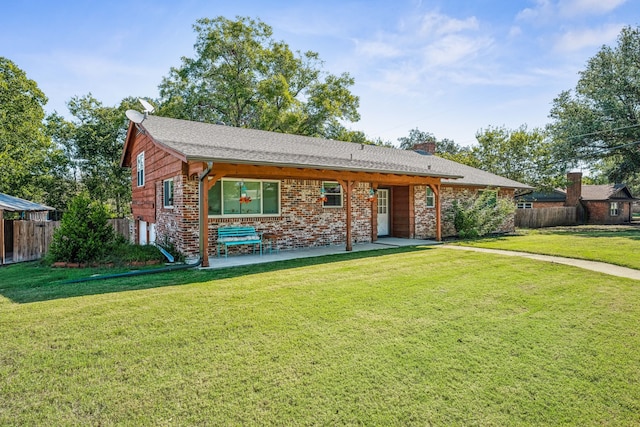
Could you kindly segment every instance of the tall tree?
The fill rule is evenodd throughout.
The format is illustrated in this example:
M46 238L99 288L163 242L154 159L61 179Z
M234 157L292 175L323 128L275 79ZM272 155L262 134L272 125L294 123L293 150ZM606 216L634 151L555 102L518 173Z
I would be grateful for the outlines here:
M105 106L90 94L82 97L73 97L68 103L68 108L75 119L68 123L57 117L55 124L51 126L53 135L63 145L74 160L74 165L79 174L79 179L93 200L111 203L117 215L121 216L127 213L127 203L130 199L131 185L130 171L120 167L119 163L127 130L128 122L125 115L126 110L137 105L134 98L126 98L116 107Z
M474 165L483 170L542 189L551 189L563 183L567 166L565 162L557 156L554 144L547 136L544 130L536 128L529 130L525 124L514 130L503 127L489 127L476 133L478 144L473 146L472 154L478 164Z
M39 89L36 82L28 78L25 72L7 58L0 57L0 171L0 192L7 193L19 197L46 203L51 203L47 196L51 190L55 190L57 169L65 159L46 134L44 122L44 109L47 99L43 92Z
M461 146L456 143L452 140L445 138L441 140L436 139L435 135L429 132L424 132L417 128L409 130L409 136L397 138L400 143L400 149L413 150L416 145L425 142L431 142L435 143L436 155L454 161L472 166L476 166L477 162L471 154L470 148Z
M293 53L285 42L272 40L272 28L263 22L240 16L235 21L219 17L214 19L199 19L193 27L196 33L195 58L182 58L182 66L172 69L159 86L161 99L157 114L171 117L215 123L223 122L229 125L312 136L326 136L335 120L355 122L359 119L358 109L359 99L348 90L355 82L349 74L332 75L321 70L322 62L316 52Z
M597 163L596 167L604 170L610 180L615 182L630 181L638 181L640 174L640 28L624 27L621 32L615 47L603 46L597 54L589 60L585 70L580 72L580 77L574 91L564 91L554 101L550 116L553 120L549 127L559 151L578 162L592 164Z

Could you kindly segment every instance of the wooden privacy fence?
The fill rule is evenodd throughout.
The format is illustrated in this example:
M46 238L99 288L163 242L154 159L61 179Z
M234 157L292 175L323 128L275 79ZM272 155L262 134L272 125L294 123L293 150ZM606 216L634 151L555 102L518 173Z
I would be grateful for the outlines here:
M16 220L4 220L5 234L4 232L5 241L0 244L4 244L3 259L0 259L0 264L36 260L41 258L47 253L53 238L54 230L60 225L60 221L38 221ZM131 241L131 220L125 218L109 219L109 222L117 233L123 235L127 240Z
M516 209L515 218L515 226L521 228L538 228L558 226L573 225L577 224L577 207L550 207L548 208Z

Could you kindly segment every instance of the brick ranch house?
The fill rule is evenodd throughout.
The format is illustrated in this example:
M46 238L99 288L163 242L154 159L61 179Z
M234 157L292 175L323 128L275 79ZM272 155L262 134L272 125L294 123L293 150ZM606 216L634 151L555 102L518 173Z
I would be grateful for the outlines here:
M566 175L568 184L566 190L558 189L546 192L534 192L524 193L516 197L517 207L526 209L533 208L568 207L576 207L578 222L588 224L620 224L632 222L633 205L638 199L634 198L628 187L624 184L586 185L582 184L582 172L571 172Z
M455 231L451 223L441 219L453 200L488 190L498 192L498 197L514 198L515 189L529 189L526 185L432 155L433 145L426 144L422 153L397 149L153 116L148 116L140 123L130 123L120 165L132 169L132 212L135 220L136 240L140 244L169 241L188 258L200 257L203 266L209 265L209 256L216 253L217 229L223 226L254 226L258 232L278 234L278 247L285 249L343 244L350 251L353 243L376 241L379 236L426 239L454 235ZM512 218L503 225L503 231L513 230Z

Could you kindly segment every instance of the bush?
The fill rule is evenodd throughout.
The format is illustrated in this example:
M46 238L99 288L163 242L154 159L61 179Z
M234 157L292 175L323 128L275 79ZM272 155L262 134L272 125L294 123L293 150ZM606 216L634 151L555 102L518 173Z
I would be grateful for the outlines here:
M65 262L84 263L98 261L111 249L116 240L115 232L108 222L109 214L106 207L102 203L91 200L88 195L83 193L71 200L67 212L63 215L60 227L55 230L49 254L57 262Z
M453 221L456 230L460 238L475 238L483 236L496 231L503 225L506 220L515 210L515 206L511 200L497 197L497 192L493 191L485 191L474 197L467 198L464 200L454 200L448 215Z

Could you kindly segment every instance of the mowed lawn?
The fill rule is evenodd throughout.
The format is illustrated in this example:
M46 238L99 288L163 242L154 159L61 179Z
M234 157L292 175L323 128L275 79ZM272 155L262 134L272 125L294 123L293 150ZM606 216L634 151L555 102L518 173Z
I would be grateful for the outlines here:
M563 227L535 230L520 230L518 235L482 239L462 242L461 245L497 249L501 249L560 256L604 262L640 270L640 226L579 226L577 227Z
M455 425L640 425L640 283L550 263L485 254L427 248L372 252L219 271L186 271L78 284L62 284L63 270L55 273L56 282L48 283L49 270L33 264L0 268L0 425Z

